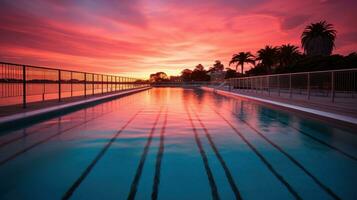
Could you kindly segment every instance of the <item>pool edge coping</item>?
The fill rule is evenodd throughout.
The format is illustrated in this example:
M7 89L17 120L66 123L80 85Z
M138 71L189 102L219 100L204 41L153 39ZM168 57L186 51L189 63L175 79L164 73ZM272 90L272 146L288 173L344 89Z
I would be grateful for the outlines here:
M116 93L97 97L81 100L64 104L60 105L52 106L47 108L43 108L39 109L15 114L3 117L0 117L0 127L5 126L10 123L19 122L23 120L27 120L34 117L37 117L55 112L60 112L60 111L88 104L97 102L108 99L115 98L128 95L146 90L153 88L149 86L150 87L146 87L135 89L123 91Z
M305 113L325 119L333 120L357 127L357 118L352 117L338 114L330 112L323 111L311 108L285 103L266 99L242 94L240 94L232 92L219 89L204 86L200 87L202 90L214 92L223 95L249 99L271 105L289 109Z

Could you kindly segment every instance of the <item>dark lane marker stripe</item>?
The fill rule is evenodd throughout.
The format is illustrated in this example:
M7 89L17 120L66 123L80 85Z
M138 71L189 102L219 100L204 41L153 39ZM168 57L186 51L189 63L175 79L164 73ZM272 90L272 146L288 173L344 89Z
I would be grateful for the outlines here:
M144 148L144 150L141 156L141 158L132 183L131 186L129 194L127 198L128 200L132 200L136 198L135 197L137 190L138 184L140 180L142 172L145 162L148 151L152 141L153 136L162 111L162 108L160 108L160 110L158 114L157 115L152 128L149 134L147 142Z
M49 128L53 126L59 124L57 123L51 123L53 124L44 125L46 126L38 127L37 129L27 132L26 131L26 135L21 135L21 136L10 139L2 143L0 143L0 148L2 148L21 139L25 138L33 134L36 134L43 129ZM75 116L79 114L76 112L72 113L67 114L72 117L77 117ZM102 114L100 115L102 115L113 112L113 110ZM61 116L60 115L57 119L61 118ZM92 106L92 113L93 111L94 110ZM103 107L102 110L103 112ZM30 128L29 126L28 128Z
M240 194L239 190L235 183L232 175L223 158L219 152L208 130L199 117L197 113L193 108L192 110L204 131L209 142L211 147L216 155L216 156L220 162L221 165L224 170L225 174L232 189L232 191L234 192L236 200L241 200L242 198Z
M296 165L303 171L318 185L326 192L335 199L340 199L334 192L320 181L310 172L300 163L289 154L285 151L279 146L273 142L263 134L255 128L250 124L248 123L243 119L239 117L238 117L239 119L254 131L261 137L279 151L283 154L292 162Z
M163 125L161 129L160 138L160 144L159 149L157 155L155 168L155 172L152 192L151 197L152 200L156 200L158 197L158 192L160 181L161 166L162 160L164 153L164 144L165 134L167 122L167 118L168 112L166 108L166 110Z
M117 138L124 130L138 115L142 110L141 110L137 112L136 112L117 132L101 150L90 164L83 172L81 175L72 185L63 196L62 199L69 199L81 183L87 176L96 164L102 157L106 152L112 144Z
M202 145L200 140L198 134L197 130L194 124L190 113L186 107L186 112L188 116L192 129L194 133L196 143L199 149L202 159L204 163L205 170L208 178L211 190L213 200L218 200L220 199L218 193L217 187L215 182L214 179L213 174L209 166L208 160L205 152Z
M34 148L44 143L45 143L51 139L64 133L70 130L81 126L87 124L87 123L103 116L109 113L105 113L91 119L75 125L73 126L60 131L55 134L48 137L33 144L19 151L12 155L1 161L0 162L0 166L1 166L10 161L25 153Z
M289 127L290 127L295 130L302 134L319 143L328 147L353 160L357 161L357 158L354 156L332 145L326 142L319 139L320 138L315 137L308 133L285 122L279 119L268 114L262 113L266 116L272 118Z
M292 187L284 178L284 177L279 174L270 163L266 160L264 156L260 154L258 150L247 140L241 132L236 129L232 123L227 120L224 116L217 111L213 109L213 111L223 119L233 130L250 148L260 159L268 168L285 186L292 195L297 199L302 199L299 195Z

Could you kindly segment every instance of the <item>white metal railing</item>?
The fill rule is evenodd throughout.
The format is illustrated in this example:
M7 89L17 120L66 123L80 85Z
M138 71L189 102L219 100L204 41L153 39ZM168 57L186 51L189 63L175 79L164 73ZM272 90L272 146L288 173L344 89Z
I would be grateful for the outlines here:
M82 96L86 97L90 95L101 94L149 86L146 82L135 78L100 74L51 68L2 62L0 62L0 106L16 104L22 104L24 109L29 102L39 102L52 99L56 99L60 101L64 98L69 98L77 96Z
M270 96L277 95L292 98L303 98L308 99L315 98L330 99L330 101L335 102L336 98L351 99L355 100L357 93L357 69L347 69L343 70L318 71L310 72L305 72L281 74L267 75L249 77L235 78L227 79L228 88L244 92L252 92L264 94Z

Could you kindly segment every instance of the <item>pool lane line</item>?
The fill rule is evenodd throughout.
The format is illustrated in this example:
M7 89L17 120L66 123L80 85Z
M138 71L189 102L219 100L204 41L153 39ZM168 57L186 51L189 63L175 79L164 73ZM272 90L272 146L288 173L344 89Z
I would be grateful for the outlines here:
M271 118L276 120L283 124L288 126L306 136L319 143L328 147L333 150L334 150L351 159L357 161L357 157L354 156L349 153L348 153L343 150L328 143L316 137L315 137L308 133L285 122L284 122L281 120L268 114L263 112L263 116L264 115ZM227 99L228 98L229 100L229 98L225 96L219 95L220 96ZM229 110L228 108L225 109Z
M324 145L328 147L333 150L334 150L343 155L355 161L357 161L357 157L354 156L348 153L343 150L328 143L300 129L293 126L288 123L282 121L276 117L274 117L268 114L264 113L262 114L270 118L276 120L285 125L291 128L308 137L313 140L322 145Z
M162 112L162 108L161 106L159 113L158 113L151 129L146 143L137 168L133 181L132 181L129 194L127 198L128 200L132 200L135 199L135 194L136 196L137 189L141 176L145 162L150 146L152 141L153 135L156 129L160 116Z
M321 188L332 197L335 199L341 199L338 195L333 192L330 188L325 185L316 177L309 171L298 161L292 156L283 149L278 145L272 141L268 138L262 133L250 124L243 119L237 116L239 120L246 124L247 126L255 132L262 138L280 152L284 155L292 162L297 166L304 172ZM234 111L233 114L235 115Z
M248 146L258 157L268 168L278 179L288 190L295 198L300 200L302 199L300 196L293 188L284 178L284 177L277 172L274 168L260 152L250 143L240 131L238 131L236 127L230 122L220 113L214 109L212 109L215 113L223 119L232 129Z
M2 143L0 143L0 149L6 146L19 140L23 138L25 138L33 134L36 134L38 130L39 131L43 129L49 128L58 124L59 123L51 123L53 124L48 124L44 126L40 127L39 127L36 129L26 133L26 135L21 135L21 136L10 139L9 140ZM75 115L70 117L74 117L79 114L81 110L78 110L78 111L71 113L67 113L70 115ZM57 119L61 117L61 116L58 117L54 119ZM113 111L110 111L106 113L109 113ZM89 108L94 108L95 107L91 107ZM87 110L88 108L84 109ZM44 121L45 122L48 120Z
M62 198L63 199L69 199L73 194L78 187L91 171L96 164L102 157L106 152L112 144L117 138L126 128L142 111L142 109L138 111L117 131L109 141L101 150L96 156L94 159L87 167L78 178L65 193Z
M213 174L210 168L207 156L204 150L201 142L196 128L193 122L193 120L190 113L186 106L186 112L188 116L188 119L191 125L192 129L192 130L194 133L195 140L197 145L199 149L200 154L203 161L207 177L209 181L211 191L212 199L215 200L219 200L220 198L218 192L218 191L214 178Z
M105 115L106 114L113 112L114 111L109 111L111 112L104 113L98 116L88 120L75 125L59 131L53 135L51 135L48 137L44 139L34 143L31 145L19 151L12 155L1 161L0 162L0 167L10 161L25 153L34 148L40 145L45 143L51 139L64 133L72 129L79 127L88 123L89 122L99 118Z
M196 118L204 131L207 138L211 147L213 150L221 165L224 170L226 176L233 192L234 192L235 197L237 200L241 200L242 198L238 188L230 171L228 167L215 144L208 130L198 115L196 111L192 108L191 108Z
M157 200L158 196L159 186L160 182L161 166L162 160L164 153L164 148L165 134L167 123L168 114L168 110L167 108L165 112L164 121L161 129L160 136L160 140L159 149L157 153L155 168L155 174L154 176L153 185L151 197L152 200Z

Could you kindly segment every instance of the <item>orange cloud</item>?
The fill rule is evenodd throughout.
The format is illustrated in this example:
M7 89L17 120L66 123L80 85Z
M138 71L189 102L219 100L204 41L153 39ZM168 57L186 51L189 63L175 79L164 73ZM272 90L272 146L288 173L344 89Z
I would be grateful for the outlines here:
M15 62L56 67L93 72L128 75L147 78L149 74L158 71L164 71L171 75L178 74L183 68L191 68L200 63L207 67L213 64L216 59L222 60L226 67L232 54L241 51L249 51L254 52L267 44L280 45L285 43L300 44L299 39L302 30L308 23L325 19L334 24L338 32L335 53L346 54L357 49L357 38L353 36L357 31L357 27L352 25L357 17L354 9L357 3L351 0L338 1L330 0L321 1L309 0L302 1L262 0L228 0L196 1L180 0L166 1L152 0L148 1L130 0L117 1L111 0L103 2L92 0L69 1L35 0L30 2L25 0L13 1L5 0L0 2L0 61Z

